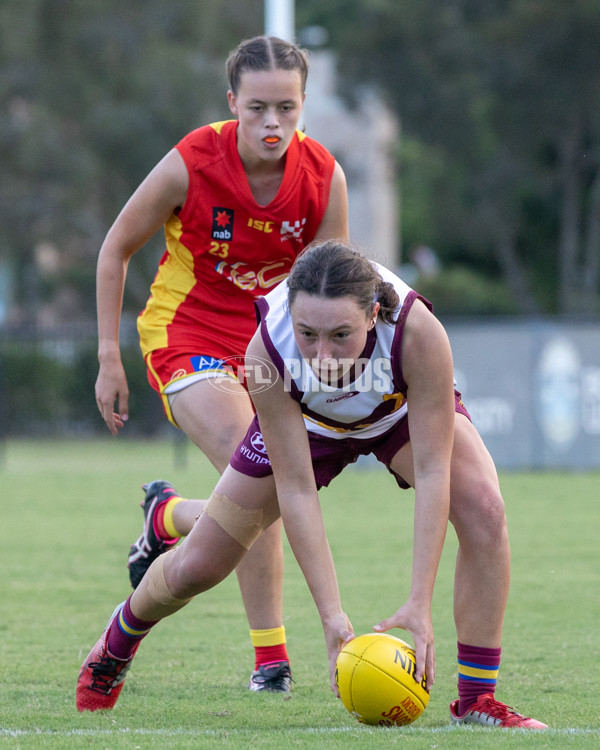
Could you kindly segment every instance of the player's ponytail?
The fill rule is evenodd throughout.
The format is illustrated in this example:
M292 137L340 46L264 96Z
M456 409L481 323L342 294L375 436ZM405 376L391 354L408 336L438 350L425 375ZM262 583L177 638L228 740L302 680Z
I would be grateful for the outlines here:
M397 322L395 319L399 302L399 297L393 285L389 282L384 281L379 275L379 281L375 295L375 300L379 302L380 306L378 317L386 323L393 325Z

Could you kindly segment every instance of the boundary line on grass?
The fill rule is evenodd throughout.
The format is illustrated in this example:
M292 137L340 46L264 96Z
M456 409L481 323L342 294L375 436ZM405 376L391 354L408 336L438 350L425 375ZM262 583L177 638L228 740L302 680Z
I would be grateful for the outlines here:
M36 736L43 736L70 737L74 736L93 737L107 737L125 735L158 736L165 737L188 736L192 737L215 736L225 733L229 735L245 735L255 733L255 729L230 729L230 728L198 730L190 729L154 729L134 728L57 730L33 728L29 729L13 729L0 727L0 736L9 737ZM364 734L383 731L399 731L403 734L438 734L469 731L474 732L483 731L487 733L491 728L471 725L457 727L452 725L438 728L394 727L372 727L365 725L355 727L309 728L293 728L288 731L294 734L304 734L327 735L353 733L358 731ZM534 735L542 734L546 736L565 736L600 735L600 728L549 728L541 731L521 730L512 730ZM278 732L287 731L279 727Z

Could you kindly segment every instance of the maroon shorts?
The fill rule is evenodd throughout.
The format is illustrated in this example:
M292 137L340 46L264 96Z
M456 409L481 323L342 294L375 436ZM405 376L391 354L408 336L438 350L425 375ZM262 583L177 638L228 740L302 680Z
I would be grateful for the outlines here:
M317 488L326 487L348 465L357 461L360 455L374 454L378 460L386 466L401 488L406 489L410 486L405 480L390 468L390 464L396 454L410 439L406 416L389 430L376 437L363 439L351 438L336 439L325 437L309 432L309 442L314 473ZM231 467L243 474L257 478L272 475L272 469L264 444L257 416L255 416L244 438L238 446L230 462ZM460 393L455 391L455 411L471 419L460 397Z

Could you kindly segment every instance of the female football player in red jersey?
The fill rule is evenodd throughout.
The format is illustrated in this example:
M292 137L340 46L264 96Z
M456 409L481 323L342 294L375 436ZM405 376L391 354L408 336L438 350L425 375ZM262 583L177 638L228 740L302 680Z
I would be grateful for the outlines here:
M239 367L256 326L254 302L286 277L296 256L311 240L333 238L348 239L347 197L344 173L326 148L297 130L303 104L308 65L303 49L274 37L257 37L241 43L227 58L229 108L236 119L210 124L188 133L155 167L131 197L112 226L100 250L97 272L99 372L96 384L96 403L111 433L115 436L128 419L128 385L119 350L119 326L126 273L130 258L163 226L167 243L145 308L138 318L138 330L150 384L160 394L167 417L192 440L222 473L254 414ZM236 571L250 627L255 657L250 689L288 692L291 677L282 618L282 552L280 523L276 523L265 533ZM190 531L205 502L198 500L182 501L171 484L160 479L145 485L144 532L130 549L128 566L131 582L135 589L152 561Z
M340 648L353 637L352 627L342 608L334 566L323 523L318 492L361 455L372 453L388 468L401 488L413 487L415 504L412 577L408 598L393 615L373 626L376 631L404 628L414 637L417 665L415 679L431 688L436 674L431 606L434 584L449 520L460 541L455 573L454 614L458 640L458 698L449 705L452 722L537 730L547 725L514 711L494 697L500 662L500 647L510 574L510 553L503 501L494 464L453 385L453 364L449 341L430 304L390 272L339 242L324 242L311 247L298 258L287 280L257 303L261 323L247 350L248 384L257 412L196 525L181 546L156 559L135 592L118 608L82 667L76 695L80 711L113 707L140 641L156 622L183 607L195 595L217 584L238 564L255 539L281 515L289 542L307 581L321 617L329 657L332 686L335 692L335 664ZM271 388L264 389L265 373L258 363L269 365Z

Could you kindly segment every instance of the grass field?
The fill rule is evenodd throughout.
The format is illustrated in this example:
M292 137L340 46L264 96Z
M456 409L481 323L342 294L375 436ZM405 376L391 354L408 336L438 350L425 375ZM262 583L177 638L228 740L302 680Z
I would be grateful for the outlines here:
M544 734L449 727L448 704L456 695L456 638L452 618L452 580L456 541L450 529L433 602L438 674L428 709L414 725L404 728L375 728L358 725L329 690L326 654L319 620L304 580L287 546L284 597L285 622L295 681L292 698L251 693L244 688L253 664L247 626L234 576L158 626L143 644L114 711L82 715L75 710L74 693L79 665L101 632L115 605L129 594L125 553L141 528L140 483L158 477L170 478L184 496L202 495L212 488L216 475L196 450L188 446L176 454L173 444L109 439L91 442L9 442L0 448L1 507L0 747L128 749L230 747L293 748L431 748L461 750L465 748L597 748L600 744L600 644L599 474L504 474L502 480L512 540L513 578L506 620L498 698L551 725ZM394 612L408 593L412 531L412 492L400 493L384 469L349 469L321 497L345 608L358 635Z

